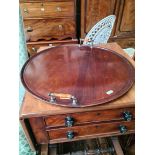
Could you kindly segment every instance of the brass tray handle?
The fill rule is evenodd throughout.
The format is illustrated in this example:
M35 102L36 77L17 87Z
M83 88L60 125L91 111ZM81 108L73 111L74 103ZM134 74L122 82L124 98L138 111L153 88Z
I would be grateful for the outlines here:
M58 98L63 100L67 99L68 100L72 100L72 105L77 105L78 104L77 99L76 97L70 94L58 93L49 93L48 96L50 96L50 101L51 103L55 103L56 102L56 98Z

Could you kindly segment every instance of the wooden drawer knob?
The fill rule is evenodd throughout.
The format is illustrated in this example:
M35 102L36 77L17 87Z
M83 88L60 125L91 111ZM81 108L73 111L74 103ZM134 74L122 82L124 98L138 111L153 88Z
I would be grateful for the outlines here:
M28 14L29 12L27 8L25 8L23 9L25 14Z
M61 29L62 31L63 27L62 25L58 25L60 31Z
M121 125L118 127L120 132L121 133L123 134L127 132L127 127L123 125Z
M32 32L33 31L32 27L28 26L30 27L27 27L26 31L27 29L27 32Z
M32 46L32 51L37 52L37 48L33 47Z
M44 5L45 4L41 3L41 11L44 12L45 10Z
M126 111L124 112L123 113L123 117L125 121L131 121L133 117L131 113L132 112Z
M72 131L67 131L67 139L73 139L74 137L74 132Z
M65 126L70 127L74 125L74 120L71 116L67 116L65 119Z
M45 11L45 8L42 7L41 10L42 12Z
M59 12L63 11L62 10L61 7L56 7L56 11Z

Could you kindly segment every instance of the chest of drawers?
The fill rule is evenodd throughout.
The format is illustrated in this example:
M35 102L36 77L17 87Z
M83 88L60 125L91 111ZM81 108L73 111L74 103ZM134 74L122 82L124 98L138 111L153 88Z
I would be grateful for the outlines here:
M78 140L81 139L85 139L93 137L107 136L133 133L134 131L134 109L133 107L131 108L121 108L109 110L99 110L95 111L93 110L89 112L68 113L57 115L53 115L38 117L31 117L29 120L31 126L36 138L37 143L41 144L48 143L54 143Z
M45 17L54 18L74 18L75 14L75 1L73 0L65 0L57 1L59 0L47 1L35 1L35 0L32 2L24 2L20 4L22 12L24 18L47 18Z
M27 42L28 51L30 55L31 56L35 54L36 54L38 48L44 45L48 46L52 44L54 46L67 43L77 43L76 34L76 0L50 0L52 1L39 0L25 1L21 0L20 3L20 7L24 22L24 28L28 39Z
M37 144L49 144L72 141L91 138L102 137L120 135L134 133L135 118L134 97L134 85L125 95L117 99L106 104L91 107L83 108L73 108L61 107L54 105L49 104L42 101L34 97L30 94L26 93L21 109L20 114L20 120L32 148L35 149ZM107 48L114 50L120 54L124 55L134 66L133 60L127 56L119 46L115 43L111 43L109 44L101 46Z
M100 20L109 15L114 14L116 17L116 19L113 30L108 42L117 42L122 48L135 47L135 0L81 0L81 38L85 38L86 35L95 24Z

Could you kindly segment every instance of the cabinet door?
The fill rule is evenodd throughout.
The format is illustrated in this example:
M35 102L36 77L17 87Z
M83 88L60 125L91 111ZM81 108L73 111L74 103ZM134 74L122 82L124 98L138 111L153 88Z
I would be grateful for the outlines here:
M94 25L100 20L109 15L114 14L115 14L114 12L115 10L116 0L81 0L81 37L84 38L85 36Z
M129 37L134 37L135 27L135 0L118 0L118 5L117 3L119 9L117 24L115 35L118 37L126 36Z

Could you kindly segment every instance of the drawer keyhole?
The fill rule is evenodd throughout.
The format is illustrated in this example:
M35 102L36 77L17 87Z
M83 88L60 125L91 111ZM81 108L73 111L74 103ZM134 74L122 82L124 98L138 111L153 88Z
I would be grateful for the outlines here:
M96 115L99 116L102 114L98 112Z

